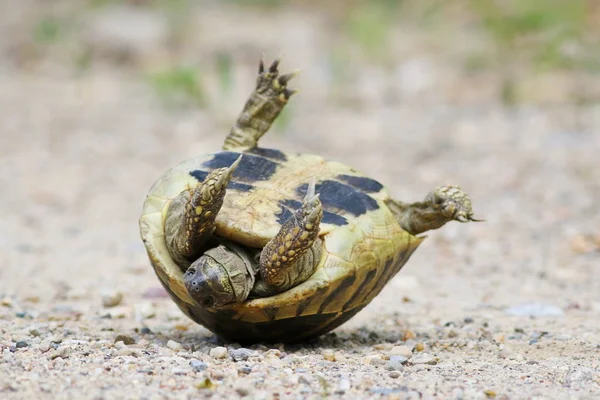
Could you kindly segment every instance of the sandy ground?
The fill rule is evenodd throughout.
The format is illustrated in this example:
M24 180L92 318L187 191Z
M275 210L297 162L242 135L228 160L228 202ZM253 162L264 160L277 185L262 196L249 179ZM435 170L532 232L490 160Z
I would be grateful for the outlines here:
M398 55L385 67L349 53L349 80L337 82L329 58L341 40L323 15L305 10L260 11L211 5L190 15L194 23L184 50L166 56L161 14L125 8L92 13L81 19L81 39L98 55L98 61L87 71L76 72L67 61L72 42L33 51L24 39L37 15L26 3L18 10L4 4L0 66L0 298L0 397L7 399L48 398L256 398L487 398L600 398L600 162L600 114L597 106L574 106L560 97L508 109L497 102L495 75L468 75L450 52L420 45L421 31L401 28L390 45ZM244 350L236 343L224 343L182 315L161 289L147 261L136 224L144 197L153 181L169 166L197 154L218 149L251 88L259 53L285 53L283 69L303 68L304 72L293 84L303 90L292 102L285 125L279 125L261 142L264 146L319 154L347 163L385 183L398 198L417 201L438 184L458 183L471 195L476 213L487 222L467 225L454 223L432 233L403 270L363 312L331 334L305 345L256 345ZM164 107L141 74L139 65L160 65L172 56L202 68L207 103L204 108ZM533 82L535 95L563 93L583 82L551 77ZM214 61L219 51L232 53L232 88L223 95ZM143 28L131 29L121 22L134 20ZM133 59L121 65L123 52Z

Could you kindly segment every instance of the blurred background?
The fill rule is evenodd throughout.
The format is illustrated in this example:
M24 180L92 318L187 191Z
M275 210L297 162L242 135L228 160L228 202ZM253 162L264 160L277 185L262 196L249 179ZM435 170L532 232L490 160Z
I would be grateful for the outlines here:
M144 198L152 183L171 166L195 155L218 150L254 85L260 54L268 61L282 54L281 71L303 70L289 85L299 90L260 145L287 151L316 153L350 165L387 185L392 195L405 201L418 201L439 184L458 184L471 195L476 215L487 222L464 225L453 222L433 233L372 304L335 332L312 344L287 351L307 356L310 374L323 370L321 348L331 348L348 360L333 369L352 377L352 389L393 393L400 372L382 373L387 351L399 343L440 357L439 366L431 354L403 370L405 385L450 399L454 386L470 388L466 398L490 398L503 391L515 397L553 396L568 387L591 391L599 378L598 352L600 325L600 2L592 0L334 0L326 1L240 0L0 0L0 351L0 392L22 394L30 388L51 393L67 388L80 398L91 384L103 399L109 389L115 398L123 398L124 376L139 398L186 387L195 396L189 356L213 363L208 351L218 343L209 332L184 317L165 294L151 268L139 237L138 220ZM254 374L242 379L227 361L215 365L230 368L223 388L260 378L269 387L293 379L283 369L268 369L273 357ZM326 377L311 386L327 393L338 378ZM138 343L124 348L113 345L118 340ZM126 358L130 374L120 374ZM164 361L182 346L186 351ZM81 378L99 372L94 381Z
M594 277L600 260L600 161L600 108L600 4L591 0L513 0L501 1L393 0L308 2L296 1L87 0L4 1L0 5L0 208L0 294L18 299L19 307L41 309L64 302L95 311L100 287L115 287L129 294L126 305L148 298L147 289L158 286L139 239L137 220L145 194L156 178L175 163L200 153L217 150L253 87L259 58L283 55L281 71L303 70L290 86L300 89L261 144L289 151L319 153L351 165L389 186L393 195L408 201L418 200L438 184L459 183L472 197L476 213L488 222L468 226L452 223L432 236L376 302L354 324L369 324L371 314L401 313L431 317L488 307L499 310L521 302L538 301L560 308L598 313L600 284ZM405 306L391 300L399 288L406 293Z

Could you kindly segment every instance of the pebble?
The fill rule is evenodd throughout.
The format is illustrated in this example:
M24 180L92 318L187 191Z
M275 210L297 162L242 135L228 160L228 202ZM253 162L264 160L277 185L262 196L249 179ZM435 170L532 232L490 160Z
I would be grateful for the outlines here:
M427 353L419 353L412 357L411 362L414 364L424 364L433 365L437 364L435 357Z
M254 355L255 353L253 350L245 348L240 348L238 349L230 350L229 353L233 360L237 362L240 361L245 361L250 357Z
M151 303L145 302L147 303L141 303L137 304L134 306L134 310L136 317L138 320L149 319L154 318L156 315L156 311L154 307Z
M217 359L224 359L228 356L228 352L226 348L221 346L217 346L219 347L212 348L209 353L210 356Z
M29 346L29 344L25 341L17 341L15 345L16 348L24 348Z
M411 340L409 339L414 339L416 338L416 334L411 330L407 330L404 335L404 341Z
M127 335L121 334L120 334L116 336L114 342L116 343L120 341L124 343L126 345L131 345L136 343L135 339L132 337Z
M58 349L51 353L50 358L52 360L54 360L60 358L66 358L69 356L70 352L70 348L66 347L61 347L63 348Z
M390 343L379 343L374 345L373 344L373 349L378 350L388 350L394 346Z
M270 349L266 351L265 356L269 356L271 355L275 356L279 358L281 357L281 351L278 349Z
M192 359L189 364L193 369L196 372L201 372L207 369L208 367L209 366L205 363L196 359Z
M408 358L412 357L412 353L411 349L407 346L395 346L390 350L389 355L392 356L402 356Z
M252 368L248 366L242 366L237 369L238 374L241 375L247 375L251 373L252 372Z
M401 372L396 371L392 371L387 375L391 378L395 379L399 378L401 374L399 373Z
M336 393L340 394L344 394L345 392L351 388L351 383L349 379L347 379L343 378L345 379L340 379L338 386L336 390Z
M334 354L335 361L338 362L343 363L348 361L347 357L340 351L336 351Z
M118 306L122 301L123 297L123 293L119 291L109 289L102 292L101 297L103 306L108 308Z
M5 297L0 300L0 305L7 307L12 307L13 305L13 304L12 300L8 297Z
M179 343L169 339L166 346L170 349L176 352L183 350L183 346Z
M335 353L333 350L329 349L325 349L321 352L323 359L334 362L335 361L336 361Z
M60 336L54 335L49 338L49 341L52 343L60 344L62 342L62 338Z
M137 358L138 354L137 352L134 348L128 347L124 347L120 349L119 349L117 353L118 355L123 356L136 356Z
M31 327L29 330L29 334L32 336L37 337L41 336L41 331L36 327Z
M400 371L404 369L403 364L405 364L408 360L406 357L397 355L399 356L391 356L389 360L386 364L386 369L390 371Z
M152 331L147 327L143 327L140 329L140 333L143 334L152 334Z
M365 358L365 362L368 364L378 366L385 364L385 360L382 359L380 355L370 355Z

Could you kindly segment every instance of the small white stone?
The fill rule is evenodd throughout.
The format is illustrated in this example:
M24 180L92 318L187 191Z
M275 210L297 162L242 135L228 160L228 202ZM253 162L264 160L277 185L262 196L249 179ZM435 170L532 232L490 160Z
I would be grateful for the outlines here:
M130 347L122 347L124 348L119 349L117 353L118 355L123 356L137 356L137 353L135 349Z
M412 358L411 362L414 364L426 364L433 365L437 364L437 360L431 355L427 353L419 353Z
M119 291L109 289L102 292L101 296L102 300L102 303L104 307L113 307L118 306L121 302L123 298L123 293Z
M223 359L227 357L228 356L228 352L226 348L224 347L219 346L211 349L209 355L214 358L219 359Z
M398 355L403 356L407 358L411 358L412 357L412 353L411 349L407 346L395 346L390 350L389 355L391 356Z
M167 345L167 347L173 351L177 352L183 350L183 346L179 343L172 340L168 340Z
M151 303L145 302L147 303L140 303L135 305L134 307L136 318L136 319L141 320L148 319L152 318L156 316L156 311L154 307Z
M335 361L338 362L342 362L340 363L346 362L348 361L347 357L341 352L340 351L336 351L334 354Z
M351 385L351 383L349 379L342 379L339 381L338 390L339 390L344 392L350 389Z
M56 343L58 344L62 342L62 338L61 337L57 335L52 335L48 340L52 343Z

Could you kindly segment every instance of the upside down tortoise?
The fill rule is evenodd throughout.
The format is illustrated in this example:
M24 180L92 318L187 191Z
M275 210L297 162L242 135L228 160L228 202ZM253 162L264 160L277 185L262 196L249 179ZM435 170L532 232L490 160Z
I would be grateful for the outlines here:
M291 342L318 336L338 327L366 306L402 267L424 238L416 236L454 220L462 222L475 221L468 196L456 186L442 186L429 193L424 201L407 203L393 199L382 184L341 163L326 160L318 155L289 153L257 146L258 140L269 128L294 92L286 86L294 74L278 75L278 58L266 70L261 59L256 87L224 143L222 151L197 157L183 162L166 172L151 188L144 202L140 225L141 235L151 262L160 281L183 312L193 320L225 339L235 341Z

